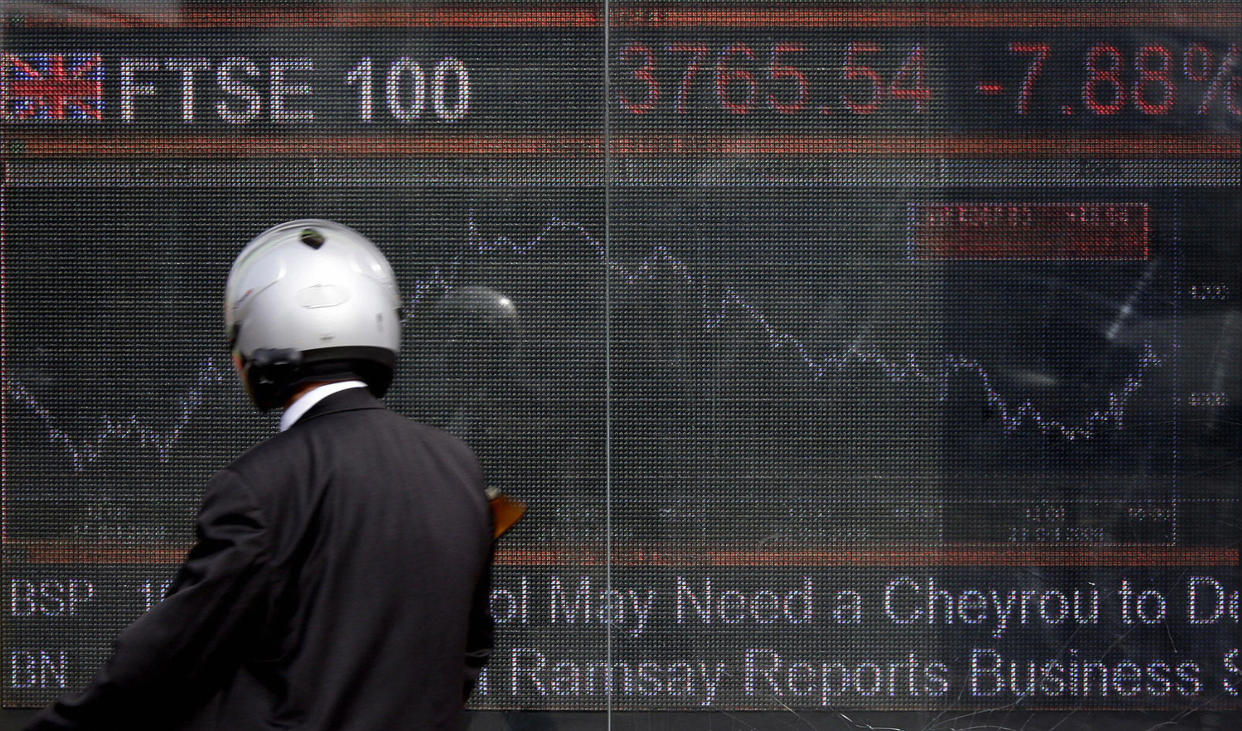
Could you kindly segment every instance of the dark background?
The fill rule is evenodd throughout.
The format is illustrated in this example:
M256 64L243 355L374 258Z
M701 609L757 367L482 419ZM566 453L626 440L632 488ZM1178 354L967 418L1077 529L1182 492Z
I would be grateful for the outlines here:
M14 607L11 579L89 580L100 594L83 615L5 618L5 651L70 648L69 687L85 684L115 633L175 569L206 477L275 428L246 404L227 363L219 302L230 261L248 239L275 222L309 216L340 220L372 238L395 265L408 309L401 368L388 402L397 411L457 432L475 447L492 483L533 506L530 516L501 545L515 556L550 550L559 564L505 564L498 579L590 576L597 585L669 587L677 576L713 577L751 592L813 575L819 584L875 589L896 575L934 576L947 585L1114 586L1125 576L1174 593L1193 571L1237 583L1237 567L1069 565L914 567L799 564L798 556L981 543L990 546L1181 549L1238 547L1240 209L1237 186L1194 173L1193 152L1110 183L1038 175L1042 161L996 155L960 159L957 179L901 177L926 162L888 155L882 180L847 172L864 157L796 158L836 166L829 179L778 170L766 181L737 174L728 155L616 158L576 155L412 159L365 151L282 157L262 144L363 134L400 142L446 137L680 134L713 139L766 133L950 140L959 136L1161 140L1201 134L1237 135L1238 119L1220 100L1198 115L1204 84L1184 77L1169 113L1060 111L1080 100L1087 48L1114 44L1129 63L1140 46L1163 43L1175 56L1197 41L1221 54L1230 35L1220 28L1065 30L611 30L611 91L637 95L627 43L655 48L661 97L649 115L604 105L602 30L89 30L22 27L11 15L4 50L19 54L100 52L108 67L101 123L8 120L5 187L6 497L5 596ZM843 715L770 698L756 703L736 692L698 715L676 701L615 696L612 716L570 711L605 708L608 696L484 698L473 728L620 728L949 727L967 721L1028 728L1228 728L1237 714L1171 703L1167 715L1123 711L1165 706L1145 697L1109 712L1037 713L960 698L947 711L880 713L867 697L845 698ZM1151 208L1150 257L1136 261L925 261L912 254L912 205L938 203L1145 203ZM532 646L582 659L716 660L762 645L816 657L855 653L898 658L911 649L957 662L980 639L960 627L930 630L675 626L664 614L639 638L600 625L502 627L500 652ZM212 77L200 78L198 122L182 123L175 73L149 74L161 91L139 101L139 123L118 121L117 58L147 56L314 56L315 124L284 126L261 120L239 130L212 117ZM781 115L761 103L768 93L789 94L763 77L767 49L784 40L805 41L812 110L868 91L839 77L850 40L883 47L868 59L890 81L913 44L923 46L932 96L925 112L891 97L875 114ZM462 58L472 74L472 108L465 120L400 125L383 115L382 73L378 73L374 124L356 123L342 75L364 54L381 69L395 57ZM1073 646L1094 657L1211 658L1237 643L1236 625L1196 630L1174 622L1137 634L1108 621L1088 629L1038 627L1005 639L1015 657L1050 658ZM241 157L176 152L47 158L32 150L41 140L91 141L113 134L129 140L260 137ZM738 41L755 50L759 100L753 114L723 110L712 72L720 49ZM669 41L703 42L712 51L682 115L672 105L681 70L664 62ZM1009 42L1048 42L1054 50L1024 115L1015 111L1014 88L1029 57L1008 51ZM41 705L60 691L22 687L6 672L5 705ZM1118 416L1071 440L1058 425L1079 427L1124 391ZM1000 98L978 96L972 82L997 79L1008 87ZM508 297L518 314L498 317L485 303L489 295ZM641 552L683 555L671 565L631 558ZM743 565L712 564L711 551L735 551ZM646 178L613 175L631 162L648 166ZM1233 709L1237 700L1207 696L1208 704ZM1030 172L994 179L997 166Z

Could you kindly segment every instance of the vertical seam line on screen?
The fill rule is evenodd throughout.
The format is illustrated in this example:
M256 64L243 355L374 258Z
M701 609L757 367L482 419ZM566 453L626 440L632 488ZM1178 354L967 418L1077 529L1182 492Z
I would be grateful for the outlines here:
M610 76L611 0L603 0L603 101L603 137L604 219L603 223L604 249L603 273L604 277L605 310L604 315L605 365L605 446L605 582L608 596L612 597L612 493L612 468L611 339L611 205L612 163L610 102L611 97ZM612 627L610 623L605 625L606 667L610 677L613 662ZM606 683L606 728L612 730L613 687L611 683Z
M10 171L9 154L10 148L7 144L0 152L0 570L7 575L8 526L7 439L8 408L7 331L7 199ZM5 650L3 639L0 637L0 650ZM3 700L9 700L6 693Z
M4 567L8 545L7 436L8 406L7 333L7 199L9 174L8 147L0 153L0 567Z
M1184 255L1182 228L1184 209L1181 188L1173 185L1174 209L1172 219L1172 233L1173 305L1174 311L1173 324L1173 353L1170 359L1174 393L1180 398L1182 394L1179 364L1181 354L1182 306ZM1174 407L1172 411L1172 460L1171 479L1172 497L1170 535L1171 543L1175 545L1179 543L1180 481L1180 433L1181 429L1180 408ZM1146 246L1150 246L1150 221L1149 217ZM1152 216L1148 207L1147 216Z

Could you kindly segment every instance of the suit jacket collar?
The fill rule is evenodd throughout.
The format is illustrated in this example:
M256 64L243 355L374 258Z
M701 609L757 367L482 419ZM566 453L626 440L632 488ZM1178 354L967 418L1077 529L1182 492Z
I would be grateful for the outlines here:
M351 388L327 396L302 415L289 429L293 429L311 420L329 414L364 409L384 409L385 407L379 400L375 398L367 388Z

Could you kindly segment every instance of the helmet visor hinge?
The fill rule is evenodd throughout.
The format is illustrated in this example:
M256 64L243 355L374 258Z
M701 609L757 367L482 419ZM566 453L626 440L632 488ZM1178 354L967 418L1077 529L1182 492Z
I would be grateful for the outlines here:
M264 385L277 385L287 383L293 378L302 361L302 353L295 349L258 349L252 355L247 369L253 382Z

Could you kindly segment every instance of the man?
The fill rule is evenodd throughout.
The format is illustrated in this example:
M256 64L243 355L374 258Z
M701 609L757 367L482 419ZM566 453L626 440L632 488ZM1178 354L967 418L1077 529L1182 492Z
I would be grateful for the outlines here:
M226 294L226 320L234 362L252 399L261 410L282 406L281 433L249 452L209 481L196 523L197 540L165 600L126 629L117 640L112 657L86 690L43 711L29 729L316 729L333 730L455 729L463 726L463 705L491 648L491 619L487 610L492 534L491 517L478 464L465 444L443 432L408 421L384 408L376 398L387 390L400 340L400 302L392 270L380 252L358 232L327 220L298 220L273 227L249 243L232 266Z

